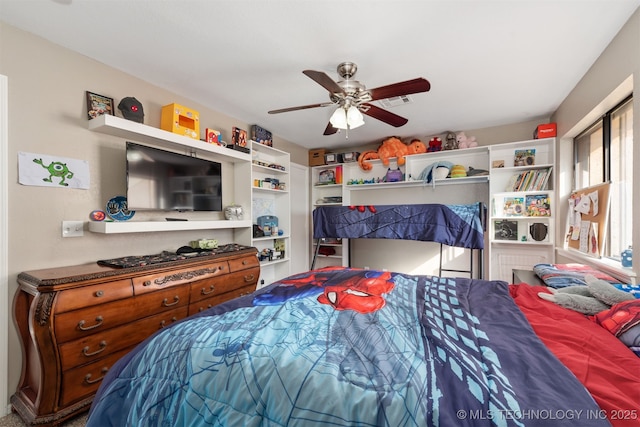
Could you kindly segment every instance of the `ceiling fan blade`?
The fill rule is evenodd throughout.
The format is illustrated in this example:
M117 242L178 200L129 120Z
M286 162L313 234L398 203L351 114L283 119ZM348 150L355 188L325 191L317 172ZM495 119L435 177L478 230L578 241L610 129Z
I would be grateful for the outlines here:
M415 78L417 79L410 80L389 85L376 88L369 91L372 97L372 100L376 100L389 98L399 96L407 95L415 93L425 92L430 90L430 84L425 78Z
M371 104L366 103L361 105L365 108L361 108L362 113L395 127L400 127L404 125L409 121L405 118L383 109Z
M337 93L346 94L342 88L332 79L325 73L320 71L308 70L304 70L303 73L322 86L331 93Z
M323 107L334 105L334 103L330 102L324 102L326 103L311 104L302 106L292 107L274 110L268 111L268 114L276 114L286 112L301 110L314 108Z
M339 129L336 128L329 122L323 134L324 135L332 135L338 132Z

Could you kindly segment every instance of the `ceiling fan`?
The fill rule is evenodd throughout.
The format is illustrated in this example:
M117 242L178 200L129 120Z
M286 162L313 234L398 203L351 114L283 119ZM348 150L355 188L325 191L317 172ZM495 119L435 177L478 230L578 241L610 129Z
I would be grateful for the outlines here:
M338 107L332 115L323 135L333 135L340 129L353 129L364 124L362 113L395 127L400 127L407 123L407 119L370 103L371 101L429 91L431 85L425 78L418 78L371 89L366 89L365 85L356 80L352 80L357 70L357 64L350 62L341 62L337 68L337 73L343 79L336 82L323 71L306 70L302 72L329 91L330 102L312 104L268 111L269 115L299 110L331 106Z

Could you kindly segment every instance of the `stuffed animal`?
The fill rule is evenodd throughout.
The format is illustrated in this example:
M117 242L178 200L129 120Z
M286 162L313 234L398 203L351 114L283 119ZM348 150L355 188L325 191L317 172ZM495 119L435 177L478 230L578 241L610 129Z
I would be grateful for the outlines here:
M420 139L414 138L414 140L413 138L408 146L407 155L419 154L427 152L427 148L426 146Z
M438 152L442 150L442 139L439 137L432 137L428 143L427 152Z
M458 148L462 149L476 147L478 144L474 136L469 137L468 138L464 132L459 132L456 136L456 140Z
M640 300L633 293L620 290L608 282L597 278L592 275L585 275L586 286L582 285L570 286L558 289L549 288L554 293L539 292L539 297L545 300L551 301L563 307L588 315L590 319L614 335L631 350L640 356Z
M453 150L458 148L457 140L456 138L456 134L452 132L447 132L444 145L442 150Z
M594 315L619 303L637 299L634 295L616 288L608 282L598 279L592 275L585 275L586 286L582 285L570 286L558 289L550 288L551 294L542 292L538 294L540 298L553 302L563 307L589 315Z
M358 161L361 168L366 171L371 170L372 166L367 160L380 159L384 166L389 166L389 158L397 158L397 165L399 166L404 165L406 155L421 153L426 152L426 147L424 143L418 139L415 139L408 145L401 141L400 138L394 136L384 140L377 151L365 151L358 156Z

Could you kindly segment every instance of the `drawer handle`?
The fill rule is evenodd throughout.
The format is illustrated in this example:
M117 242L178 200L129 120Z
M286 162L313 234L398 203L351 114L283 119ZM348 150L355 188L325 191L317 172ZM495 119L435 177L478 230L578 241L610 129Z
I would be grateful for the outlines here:
M251 275L245 275L244 277L244 281L247 282L253 282L255 278L255 275L253 274L249 274Z
M201 290L201 295L208 295L214 292L215 290L215 286L213 285L211 285L209 289L211 290L207 291L203 287Z
M87 374L84 379L85 383L90 384L94 384L99 382L103 380L105 376L105 375L108 371L108 367L103 367L101 371L102 376L93 380L91 379L92 375L91 373Z
M151 281L149 280L147 280L143 282L143 286L149 286L151 285Z
M174 302L172 303L168 303L168 299L166 298L163 300L162 305L166 307L174 306L174 305L178 304L180 299L179 296L174 296Z
M160 324L160 328L164 328L165 327L167 323L166 320L162 320ZM171 321L172 323L178 320L175 316L171 318Z
M214 268L206 268L197 270L189 271L182 272L159 278L155 279L154 282L157 285L163 285L172 281L189 280L196 278L200 276L210 274L214 274L219 271L223 269L222 265ZM143 284L146 286L150 285L151 283L147 285L147 281Z
M102 316L99 316L95 318L96 324L93 324L95 325L85 327L85 320L81 320L78 324L78 328L83 331L86 331L91 330L100 326L103 324L104 320Z
M201 307L199 307L199 312L201 312L205 310L213 307L213 305L212 304L208 304L207 308Z
M107 342L103 340L99 344L100 348L97 350L93 352L89 353L90 346L85 346L82 351L83 355L87 357L90 357L98 354L105 350L107 345Z
M104 296L104 291L102 290L100 290L96 292L95 295L96 297L100 297Z
M248 260L247 261L246 259L242 261L243 266L244 265L247 265L249 263Z

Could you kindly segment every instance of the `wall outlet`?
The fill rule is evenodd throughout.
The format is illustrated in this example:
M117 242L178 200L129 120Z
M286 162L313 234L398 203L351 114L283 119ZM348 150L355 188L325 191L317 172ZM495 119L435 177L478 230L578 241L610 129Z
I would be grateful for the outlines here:
M62 237L82 237L84 229L84 221L62 221Z

